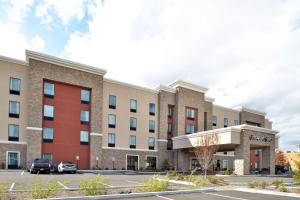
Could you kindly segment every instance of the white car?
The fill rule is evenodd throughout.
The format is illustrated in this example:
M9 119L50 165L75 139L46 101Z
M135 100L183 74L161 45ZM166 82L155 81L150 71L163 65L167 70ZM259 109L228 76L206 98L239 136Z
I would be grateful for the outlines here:
M68 172L72 173L76 173L77 170L76 165L70 162L65 161L61 161L60 163L59 161L58 168L58 172L61 173Z

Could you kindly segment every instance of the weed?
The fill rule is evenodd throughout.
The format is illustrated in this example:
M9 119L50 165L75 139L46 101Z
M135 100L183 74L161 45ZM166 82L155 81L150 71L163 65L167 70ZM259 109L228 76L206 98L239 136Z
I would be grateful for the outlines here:
M107 194L107 190L106 186L108 182L108 180L100 175L97 175L97 177L91 179L87 179L80 181L80 186L79 184L80 191L86 195L90 196L101 195Z

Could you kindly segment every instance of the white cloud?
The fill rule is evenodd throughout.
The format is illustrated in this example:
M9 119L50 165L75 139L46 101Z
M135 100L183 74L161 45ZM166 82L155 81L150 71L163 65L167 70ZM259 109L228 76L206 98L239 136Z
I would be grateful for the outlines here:
M31 48L29 48L36 51L40 51L44 49L45 43L45 42L41 36L37 35L33 37L31 41Z
M236 106L241 104L266 111L270 119L274 121L274 127L281 131L282 138L280 144L284 149L294 148L293 143L300 142L300 128L298 124L300 118L299 95L300 81L300 1L195 1L191 0L185 1L176 0L170 1L110 1L105 1L104 6L99 3L89 9L93 17L89 24L89 33L73 33L65 49L70 59L77 60L107 69L109 77L138 84L153 86L159 83L166 83L178 78L211 87L209 94L216 98L218 104L230 106Z

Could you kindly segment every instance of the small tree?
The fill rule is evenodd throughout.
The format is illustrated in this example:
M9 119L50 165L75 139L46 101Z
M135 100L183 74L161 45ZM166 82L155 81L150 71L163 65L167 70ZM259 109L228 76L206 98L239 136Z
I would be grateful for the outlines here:
M294 176L293 176L295 183L300 184L300 161L295 161L296 168L295 168L294 172ZM300 153L297 155L300 156Z
M197 159L202 168L203 168L205 177L206 179L208 167L209 168L212 165L213 161L213 156L217 151L219 147L218 143L219 141L217 134L213 133L214 134L207 134L199 137L195 143L194 152Z
M286 164L286 160L284 155L282 151L276 151L275 154L275 161L276 165L279 165L284 166Z

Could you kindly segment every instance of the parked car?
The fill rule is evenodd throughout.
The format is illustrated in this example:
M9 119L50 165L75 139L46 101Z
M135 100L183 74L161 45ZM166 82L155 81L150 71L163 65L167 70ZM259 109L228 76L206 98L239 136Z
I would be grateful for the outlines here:
M70 162L65 161L61 161L58 165L58 172L61 173L68 172L72 173L76 173L77 170L76 165Z
M50 174L51 166L51 165L48 159L42 159L36 158L38 159L34 159L31 165L29 170L31 174L36 173L45 173Z
M284 174L286 171L284 166L279 165L275 165L275 173L278 174Z

